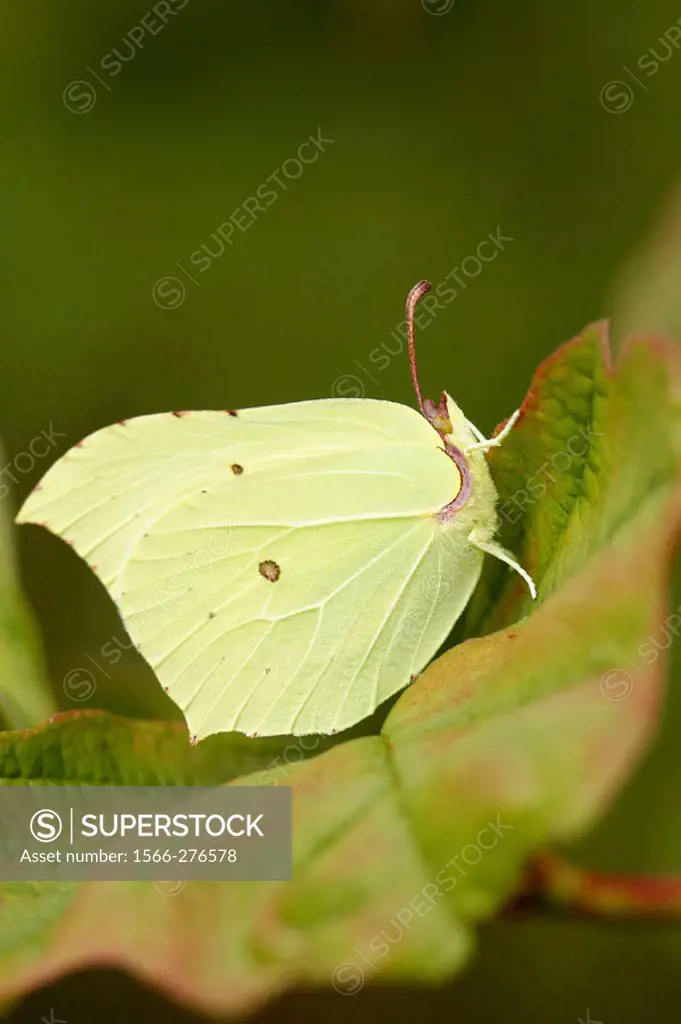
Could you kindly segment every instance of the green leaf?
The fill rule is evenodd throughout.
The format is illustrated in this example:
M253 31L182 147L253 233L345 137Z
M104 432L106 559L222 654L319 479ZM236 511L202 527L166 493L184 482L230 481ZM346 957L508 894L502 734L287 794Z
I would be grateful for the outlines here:
M603 549L636 514L645 502L676 479L681 447L677 385L676 350L663 340L632 337L623 352L616 376L610 361L607 322L590 325L581 335L564 345L537 370L521 409L522 417L502 447L490 450L490 465L500 497L501 538L538 582L540 601L556 591L596 552ZM532 603L522 582L497 563L488 562L482 584L469 607L465 627L469 636L513 622L532 610Z
M9 511L5 500L0 497L0 714L5 727L22 728L42 722L56 711L56 704L46 681L35 629L24 598L17 581L10 539Z
M133 721L102 711L61 712L38 730L7 732L0 740L0 785L24 784L99 785L213 785L229 781L239 775L259 770L263 777L261 784L284 784L292 766L331 742L320 737L303 738L304 748L300 739L270 738L254 742L238 733L212 736L195 748L190 745L185 723Z
M630 344L617 374L609 368L600 325L562 348L538 372L524 406L523 420L493 464L504 502L589 423L589 443L508 528L509 537L539 582L540 600L533 608L512 577L489 570L468 623L496 632L470 639L444 654L400 697L379 734L346 740L302 762L289 750L283 780L294 789L294 877L290 883L189 883L175 896L164 895L148 882L0 887L0 998L9 999L66 971L101 962L121 966L176 998L207 1012L244 1012L292 983L322 982L350 994L365 981L443 978L461 967L472 950L474 924L492 914L517 890L527 858L549 843L575 838L602 814L643 750L655 725L664 674L663 656L645 659L640 650L664 613L672 538L678 526L676 370L672 353L643 339ZM276 748L225 735L189 749L180 726L127 721L104 714L63 716L38 731L0 735L0 775L14 785L41 779L80 781L263 782L262 765ZM314 744L310 737L282 743Z

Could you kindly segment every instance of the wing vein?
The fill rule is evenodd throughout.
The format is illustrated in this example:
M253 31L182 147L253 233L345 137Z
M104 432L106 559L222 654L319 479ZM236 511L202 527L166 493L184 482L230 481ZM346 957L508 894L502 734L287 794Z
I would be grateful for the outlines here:
M387 623L391 617L398 602L432 544L432 538L430 538L418 557L413 568L398 591L380 625L369 645L347 688L333 723L336 724L359 674L375 647L377 642Z

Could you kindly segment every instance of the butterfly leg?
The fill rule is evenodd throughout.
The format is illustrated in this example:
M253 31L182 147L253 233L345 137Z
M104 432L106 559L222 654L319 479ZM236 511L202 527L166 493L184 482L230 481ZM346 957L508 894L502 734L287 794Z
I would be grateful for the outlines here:
M512 554L494 540L490 540L481 535L483 532L479 527L475 527L469 535L468 539L471 544L480 550L500 560L508 565L512 568L524 579L527 584L533 599L536 599L537 594L535 585L532 578L514 558Z
M471 421L467 420L467 424L479 442L486 442L486 439L484 435Z
M509 418L506 424L499 434L492 438L486 439L480 435L480 440L465 449L465 453L475 450L481 450L485 452L492 448L500 445L505 439L513 428L520 414L520 410L516 410ZM479 435L479 431L471 425L475 435Z

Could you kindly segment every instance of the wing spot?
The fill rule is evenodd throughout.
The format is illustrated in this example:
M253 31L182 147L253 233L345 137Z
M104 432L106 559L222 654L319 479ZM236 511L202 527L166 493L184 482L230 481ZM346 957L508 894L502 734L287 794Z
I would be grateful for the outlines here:
M244 471L243 466L235 463L231 465L232 472L236 475L241 475Z
M223 410L225 413L233 417L237 417L239 413L235 410L231 409L226 409L228 410Z
M274 583L280 578L281 570L279 566L275 561L268 559L259 563L258 570L261 576L270 582Z

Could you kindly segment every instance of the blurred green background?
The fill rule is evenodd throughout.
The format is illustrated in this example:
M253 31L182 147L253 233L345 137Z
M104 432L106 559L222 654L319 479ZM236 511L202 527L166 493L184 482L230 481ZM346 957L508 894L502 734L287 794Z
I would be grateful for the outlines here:
M115 420L153 411L250 406L348 393L413 402L406 358L369 359L382 342L393 349L407 291L422 276L438 284L498 228L511 241L479 272L457 273L466 286L420 331L420 369L426 394L448 388L479 427L488 432L518 404L539 361L592 320L612 315L618 337L630 323L681 331L681 283L673 259L681 227L668 204L681 170L681 54L672 42L681 8L672 2L495 0L252 0L247 4L173 0L155 7L129 0L99 6L71 0L52 5L25 0L4 10L0 47L7 104L0 190L5 200L0 398L0 433L10 462L50 425L59 436L45 459L20 459L9 501L15 507L55 458L84 435ZM333 993L294 993L262 1012L257 1022L308 1020L542 1022L619 1024L674 1017L673 1002L681 997L681 927L592 923L545 918L495 923L482 933L480 957L464 978L439 991L369 989L349 1000ZM36 528L17 531L24 584L42 630L51 679L60 707L97 706L139 716L176 714L137 655L122 649L126 636L101 586L66 546ZM661 734L641 770L596 833L574 855L604 869L681 870L680 764L681 696L672 686ZM31 996L13 1020L66 1019L191 1021L195 1018L117 976L92 972ZM219 252L212 233L277 172L276 199L202 272L189 258L204 244ZM318 128L333 143L293 181L280 168ZM101 651L118 640L118 659ZM83 678L95 692L84 704Z

